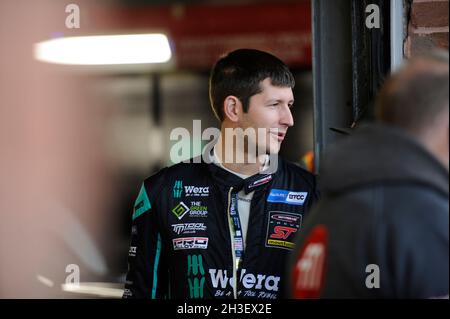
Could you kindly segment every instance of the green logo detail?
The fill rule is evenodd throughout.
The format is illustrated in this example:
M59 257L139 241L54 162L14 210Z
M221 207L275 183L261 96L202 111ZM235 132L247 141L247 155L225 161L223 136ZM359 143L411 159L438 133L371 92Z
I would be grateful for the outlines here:
M202 255L188 255L188 270L187 268L188 281L190 296L190 298L196 299L203 298L203 294L205 279L204 274L205 276L205 271L204 271L202 259Z
M191 206L190 210L195 211L207 211L208 209L208 207L203 205L193 205L195 206Z
M173 197L176 198L180 198L182 194L183 190L183 188L182 184L183 184L181 180L176 180L178 181L175 181L173 189Z
M145 187L143 183L142 185L134 206L134 212L132 218L133 221L135 219L147 211L151 208L151 206Z
M179 219L181 220L185 214L189 211L189 208L182 202L180 202L177 206L172 209L173 214Z

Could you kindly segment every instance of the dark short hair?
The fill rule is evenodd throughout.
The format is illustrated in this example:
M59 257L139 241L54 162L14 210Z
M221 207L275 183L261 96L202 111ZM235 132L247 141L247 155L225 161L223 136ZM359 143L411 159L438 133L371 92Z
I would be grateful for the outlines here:
M401 127L411 132L420 133L432 127L434 120L449 108L449 60L448 51L440 50L435 50L423 55L416 56L407 61L403 67L388 79L379 94L376 105L376 116L379 121Z
M226 97L232 95L237 97L243 105L244 112L248 111L250 97L261 92L260 82L267 78L271 78L271 84L280 87L294 87L295 81L293 76L286 64L272 54L254 49L239 49L231 52L218 60L212 69L209 81L209 95L212 108L215 115L222 122L224 117L223 103Z

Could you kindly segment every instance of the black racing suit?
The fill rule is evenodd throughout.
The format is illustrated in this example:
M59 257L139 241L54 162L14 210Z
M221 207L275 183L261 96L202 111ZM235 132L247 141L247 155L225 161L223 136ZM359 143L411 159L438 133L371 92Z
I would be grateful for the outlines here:
M305 217L311 206L317 199L315 176L305 170L278 157L278 168L273 174L257 174L244 180L212 163L181 163L162 170L144 181L134 207L131 241L128 260L129 268L125 285L124 298L235 298L257 298L274 299L282 296L285 278L284 273L286 257L293 247L294 237L300 230ZM245 250L239 268L235 269L233 259L234 247L230 230L229 213L233 196L244 187L246 192L255 191L251 204ZM237 275L238 283L234 289L234 279Z

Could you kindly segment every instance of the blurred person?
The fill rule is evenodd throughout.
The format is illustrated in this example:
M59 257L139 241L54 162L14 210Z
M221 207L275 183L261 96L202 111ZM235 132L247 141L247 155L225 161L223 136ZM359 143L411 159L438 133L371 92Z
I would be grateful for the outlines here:
M213 110L221 123L221 132L213 149L204 152L201 163L180 163L162 170L144 181L134 207L129 256L129 268L125 287L124 298L279 298L283 292L285 261L292 248L294 235L301 228L303 220L317 197L316 184L314 175L299 167L278 158L278 151L289 127L294 125L292 115L294 78L286 65L276 57L268 53L251 49L238 49L219 59L212 70L210 78L210 99ZM259 128L265 133L258 139L251 135L245 136L243 145L234 147L227 132ZM262 149L261 154L252 153L250 149ZM229 162L225 158L230 154L235 155ZM239 155L244 155L245 161L238 161Z
M33 58L33 45L48 38L63 27L67 16L65 9L66 3L45 0L31 1L6 1L0 2L0 97L0 145L1 149L0 170L0 298L57 298L81 296L62 290L66 283L75 284L79 281L90 281L106 278L108 267L99 249L106 240L107 231L114 216L107 216L108 174L101 132L104 117L99 106L102 102L89 94L89 86L92 82L90 76L76 76L60 66L39 62ZM88 4L84 1L77 1L83 15L88 9ZM62 29L67 35L72 30Z
M387 80L379 94L376 105L377 123L363 125L325 154L320 174L322 199L312 212L302 232L296 240L296 247L290 262L291 281L290 294L295 298L449 298L449 183L449 73L448 52L437 51L427 55L413 58Z

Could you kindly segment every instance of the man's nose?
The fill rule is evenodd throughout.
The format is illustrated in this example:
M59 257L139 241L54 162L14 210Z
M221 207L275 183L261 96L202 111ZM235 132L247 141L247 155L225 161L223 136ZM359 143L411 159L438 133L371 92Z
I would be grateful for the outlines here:
M294 122L291 110L287 105L283 107L280 116L280 124L284 126L290 127L294 125Z

